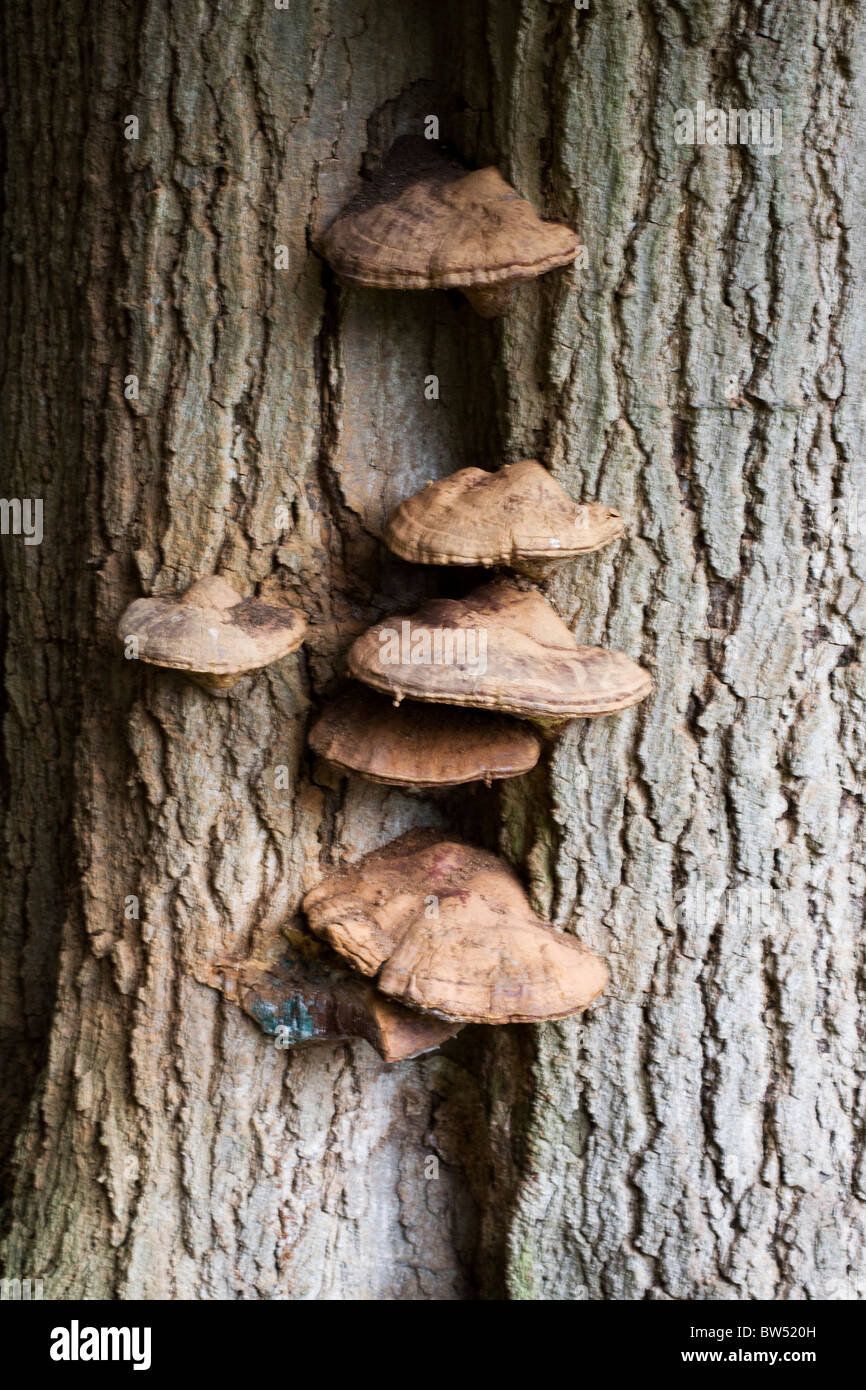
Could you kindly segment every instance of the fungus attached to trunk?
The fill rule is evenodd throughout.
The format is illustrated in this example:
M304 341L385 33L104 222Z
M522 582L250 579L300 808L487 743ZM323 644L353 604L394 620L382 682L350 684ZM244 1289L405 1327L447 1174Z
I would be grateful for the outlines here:
M185 672L207 690L220 692L229 688L243 675L274 662L301 647L307 629L303 614L290 607L240 595L225 579L215 576L199 580L182 594L138 599L125 610L117 630L128 654L148 663Z
M511 718L479 711L429 707L409 701L395 709L391 701L362 685L353 685L321 713L310 730L309 745L317 754L339 768L372 781L404 788L435 789L517 776L532 769L540 757L541 741L530 728Z
M427 602L413 615L393 615L361 635L350 648L348 663L352 676L394 697L497 710L548 724L621 711L645 698L653 688L649 674L624 654L614 650L578 645L568 628L547 601L525 581L497 580L476 590L462 600L434 599Z
M532 577L541 577L557 564L602 547L622 535L623 523L619 512L599 503L575 504L539 461L527 459L507 465L493 473L470 467L429 485L400 504L389 518L384 535L390 549L407 561L429 564L475 566L505 565Z
M436 1049L459 1031L459 1026L402 1005L384 996L371 982L322 958L324 949L319 942L298 940L300 933L291 933L291 942L281 935L270 939L256 956L242 960L194 961L192 969L196 980L220 991L228 1000L239 1005L282 1050L299 1045L364 1038L388 1063L405 1060Z
M321 240L321 251L338 274L348 282L367 287L407 289L460 289L480 314L489 318L506 312L515 285L575 260L580 244L576 234L562 224L543 221L492 166L471 172L435 151L427 141L406 137L396 142L380 171L334 221Z
M414 831L328 877L306 895L303 905L310 927L358 971L376 979L379 990L403 1003L453 1021L500 1024L558 1019L584 1010L604 988L609 977L604 961L571 936L559 933L534 915L524 889L510 868L498 856L459 841L440 841L438 831Z

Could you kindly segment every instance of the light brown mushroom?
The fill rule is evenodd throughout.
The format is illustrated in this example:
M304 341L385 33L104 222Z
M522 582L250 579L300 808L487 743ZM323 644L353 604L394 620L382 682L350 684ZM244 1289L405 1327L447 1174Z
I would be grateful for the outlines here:
M339 275L348 282L367 287L407 289L458 288L482 315L489 318L506 312L515 285L575 260L580 244L576 235L565 225L541 220L530 204L516 193L492 166L471 172L437 152L427 141L406 137L396 142L380 171L333 222L321 241L322 252Z
M427 602L413 615L395 615L370 628L353 643L348 658L349 671L357 679L394 697L490 709L515 714L545 724L556 724L575 717L589 717L619 712L647 697L653 687L650 675L622 652L578 644L546 599L524 581L498 580L478 588L462 600L434 599Z
M382 993L447 1020L501 1024L559 1019L584 1010L605 987L609 975L604 961L571 936L559 933L536 916L518 879L499 857L458 840L441 841L437 831L413 831L353 865L344 867L311 890L302 902L310 927L358 971L375 979Z
M428 486L401 503L389 518L383 535L390 549L406 560L428 564L474 566L506 565L531 577L543 577L552 566L602 547L623 534L623 520L618 512L600 503L575 504L542 464L530 458L507 465L493 473L470 466Z
M307 628L303 615L293 608L249 597L243 599L227 580L214 575L197 581L184 594L137 599L124 611L118 626L118 637L138 659L154 665L183 671L207 690L221 692L231 687L242 675L277 661L301 646Z
M322 711L312 726L308 741L313 751L333 765L371 781L408 789L433 789L518 776L534 767L541 753L541 742L533 730L511 718L479 711L438 708L407 702L395 709L391 701L363 685L354 684Z
M389 1063L412 1058L435 1049L457 1033L460 1026L401 1005L386 997L370 982L324 958L325 947L311 938L302 941L300 933L290 932L290 942L282 934L268 939L254 957L213 961L196 960L191 964L194 977L239 1005L282 1050L299 1045L363 1038Z

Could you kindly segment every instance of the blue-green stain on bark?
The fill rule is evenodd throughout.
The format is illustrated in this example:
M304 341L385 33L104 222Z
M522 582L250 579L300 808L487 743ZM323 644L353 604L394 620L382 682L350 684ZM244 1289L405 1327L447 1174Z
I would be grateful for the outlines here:
M315 1035L315 1022L312 1014L303 1001L297 998L290 998L278 1004L260 999L251 1000L248 1005L248 1010L267 1034L273 1035L280 1026L287 1028L290 1043L298 1043L312 1039Z

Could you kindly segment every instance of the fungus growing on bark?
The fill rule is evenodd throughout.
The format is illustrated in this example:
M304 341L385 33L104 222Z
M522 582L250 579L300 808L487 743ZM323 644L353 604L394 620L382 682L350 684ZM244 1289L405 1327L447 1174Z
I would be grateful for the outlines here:
M213 576L199 580L182 594L136 599L125 611L118 626L118 635L130 654L149 664L184 671L207 690L220 692L231 687L241 676L278 660L301 647L307 627L303 614L290 607L240 595L224 578Z
M384 996L373 983L323 958L324 948L312 939L304 941L298 932L271 937L255 956L243 960L195 961L192 968L194 977L239 1005L283 1049L298 1045L364 1038L386 1062L402 1061L433 1050L459 1031L459 1026L404 1006Z
M433 789L518 776L534 767L541 753L541 742L533 730L511 718L479 711L438 708L407 702L395 709L392 702L363 685L354 685L324 709L312 726L308 742L313 751L333 765L378 783L401 787Z
M524 581L498 580L478 588L462 600L430 599L413 615L394 615L364 632L350 648L348 663L352 676L393 696L398 704L402 698L482 708L515 714L547 725L577 717L590 717L622 711L646 697L653 687L649 673L619 651L580 645L547 601Z
M497 856L459 841L440 841L438 831L413 831L327 878L308 893L302 903L310 926L359 972L376 979L379 990L403 1003L453 1021L501 1024L559 1019L584 1010L604 988L609 976L604 962L571 936L558 933L534 914L517 876Z
M577 235L562 224L543 221L492 166L471 172L435 151L427 141L405 137L397 141L379 172L331 224L321 241L322 252L338 274L349 283L376 288L419 289L455 288L461 290L480 314L489 318L506 312L515 285L575 260L580 244Z
M470 467L429 485L400 504L389 518L383 535L390 549L407 561L429 564L476 566L506 565L532 577L542 577L553 565L602 547L623 534L623 522L619 512L599 503L576 504L538 460L526 459L507 465L493 473Z

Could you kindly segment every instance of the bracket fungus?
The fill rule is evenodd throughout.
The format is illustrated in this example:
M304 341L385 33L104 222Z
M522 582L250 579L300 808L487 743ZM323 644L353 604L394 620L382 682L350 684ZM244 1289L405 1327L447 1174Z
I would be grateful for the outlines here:
M408 701L395 709L392 702L363 685L354 685L324 709L312 726L308 742L313 751L333 765L371 781L404 788L435 789L518 776L533 769L540 755L542 742L530 728L511 718L479 711L429 707Z
M433 149L428 141L403 136L394 146L377 173L337 217L321 239L321 251L337 273L349 283L373 288L424 289L456 288L462 291L479 314L490 318L506 312L515 285L575 260L580 246L578 236L565 225L542 220L492 166L471 172Z
M379 990L401 1002L451 1021L501 1024L559 1019L584 1010L607 985L607 965L573 937L559 933L535 916L522 885L507 865L495 855L459 841L440 842L437 831L413 831L325 879L307 894L302 904L311 928L362 974L376 978Z
M624 529L620 513L599 503L576 504L540 462L526 458L491 473L471 466L429 485L402 502L390 516L383 535L390 549L405 560L426 564L472 566L506 565L533 578L543 577L554 565L600 548L619 537Z
M193 974L200 983L210 986L241 1007L281 1049L299 1045L363 1038L388 1063L409 1059L435 1049L459 1031L459 1026L403 1006L382 995L370 981L321 959L323 948L319 942L302 940L298 932L272 937L254 957L243 960L194 961Z
M403 698L497 710L554 725L573 718L599 716L624 710L645 698L653 688L650 674L619 651L578 644L550 604L526 582L502 579L482 586L461 600L431 599L412 616L395 615L369 629L352 644L347 662L353 677L393 696L398 704Z
M135 643L135 656L147 663L186 672L206 690L220 692L232 687L242 675L275 662L301 647L306 631L305 616L291 607L250 597L244 599L227 580L214 575L197 581L182 594L138 599L123 612L117 632L123 644Z

